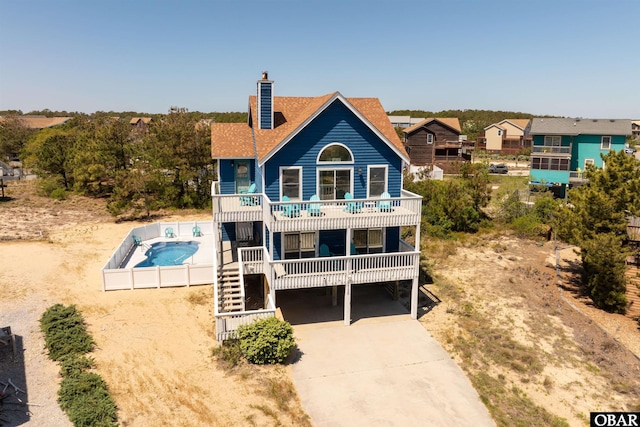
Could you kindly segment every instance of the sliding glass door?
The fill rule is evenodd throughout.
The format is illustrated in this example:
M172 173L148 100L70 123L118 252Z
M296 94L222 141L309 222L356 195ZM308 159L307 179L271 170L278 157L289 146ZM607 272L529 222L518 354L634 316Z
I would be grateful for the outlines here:
M318 194L321 200L327 200L344 199L345 193L352 191L351 187L352 177L352 169L346 169L319 169L318 174Z

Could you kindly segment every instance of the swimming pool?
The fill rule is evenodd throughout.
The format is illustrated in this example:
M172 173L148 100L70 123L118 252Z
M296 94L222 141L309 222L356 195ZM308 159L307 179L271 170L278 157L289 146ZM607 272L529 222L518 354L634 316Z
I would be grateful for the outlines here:
M169 266L180 265L195 253L198 251L199 243L194 241L183 242L177 241L179 242L161 242L153 243L145 253L146 259L143 261L135 265L134 268L140 267Z

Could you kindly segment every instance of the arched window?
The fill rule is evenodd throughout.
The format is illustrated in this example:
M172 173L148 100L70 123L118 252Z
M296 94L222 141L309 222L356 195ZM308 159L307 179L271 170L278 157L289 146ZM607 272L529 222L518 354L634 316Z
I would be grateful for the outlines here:
M332 143L324 148L320 153L318 157L318 163L353 163L353 156L350 150L345 146L341 144L337 143Z

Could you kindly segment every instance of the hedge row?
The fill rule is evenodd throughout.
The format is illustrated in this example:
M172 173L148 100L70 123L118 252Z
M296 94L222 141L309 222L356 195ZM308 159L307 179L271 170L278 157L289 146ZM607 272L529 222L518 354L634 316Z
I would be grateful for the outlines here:
M43 314L40 320L41 329L45 338L45 345L51 359L60 363L62 380L58 396L58 402L75 427L112 427L117 425L117 416L115 403L109 394L107 385L99 375L90 371L94 366L94 360L86 356L94 347L94 340L88 333L81 314L74 305L66 306L57 304L48 308Z

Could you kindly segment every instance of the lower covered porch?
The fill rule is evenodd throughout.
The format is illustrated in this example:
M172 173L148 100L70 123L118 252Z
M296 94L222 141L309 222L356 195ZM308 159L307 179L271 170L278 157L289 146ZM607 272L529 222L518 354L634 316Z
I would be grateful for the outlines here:
M277 291L277 305L281 312L284 319L293 325L332 323L345 323L345 312L349 312L351 324L368 319L372 320L383 317L398 316L410 317L409 310L398 297L398 287L401 292L407 292L411 285L408 281L403 283L388 282L384 283L352 285L349 299L345 298L345 286L312 288ZM345 308L345 302L350 303L349 309Z
M241 308L229 311L218 308L216 312L217 336L220 341L232 337L238 326L252 322L257 318L275 315L276 308L281 306L280 298L291 307L292 296L304 295L319 306L299 305L301 313L322 313L317 309L330 305L330 316L348 325L355 319L372 316L377 314L363 315L361 310L367 308L366 298L362 299L357 295L378 290L377 295L385 295L386 300L392 302L393 312L397 311L397 304L391 301L398 296L398 285L404 283L406 300L410 302L410 314L412 319L417 319L418 278L420 253L407 243L401 243L402 252L359 255L347 255L272 261L265 247L240 247L224 242L221 253L223 271L233 271L238 275L236 294L241 303ZM216 288L216 301L224 301L225 283L219 275L220 284ZM249 291L248 278L260 278L253 287L254 293ZM251 305L248 301L250 292L255 299ZM290 315L297 319L295 308Z

